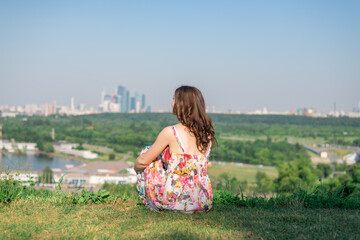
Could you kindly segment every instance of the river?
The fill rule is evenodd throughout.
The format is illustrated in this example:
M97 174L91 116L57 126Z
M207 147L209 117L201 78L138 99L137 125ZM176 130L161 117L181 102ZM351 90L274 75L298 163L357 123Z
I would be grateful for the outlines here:
M44 169L47 165L51 168L56 168L64 170L66 169L65 165L69 165L78 166L83 164L82 162L71 159L63 158L64 157L49 156L44 154L33 152L29 152L25 155L7 154L0 154L0 169L4 171L8 169L11 170L39 171Z

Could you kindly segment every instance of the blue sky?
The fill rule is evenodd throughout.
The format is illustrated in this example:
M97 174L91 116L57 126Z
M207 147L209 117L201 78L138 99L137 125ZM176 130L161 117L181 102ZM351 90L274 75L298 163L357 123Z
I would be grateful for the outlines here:
M137 92L146 94L148 102L154 110L169 110L173 93L176 87L185 84L197 86L203 93L208 106L215 105L217 110L247 111L266 107L270 110L282 111L300 107L314 107L322 111L332 110L335 101L339 109L349 111L360 102L360 1L193 1L0 1L0 105L52 102L55 98L59 104L70 105L70 97L75 97L75 104L83 103L87 106L97 106L100 102L101 91L105 88L107 92L112 92L118 84L126 86L133 94Z

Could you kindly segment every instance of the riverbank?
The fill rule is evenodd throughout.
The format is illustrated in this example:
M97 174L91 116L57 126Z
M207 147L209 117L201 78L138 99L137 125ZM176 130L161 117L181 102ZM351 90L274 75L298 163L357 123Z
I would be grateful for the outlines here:
M126 157L131 161L133 157L132 154L124 153L117 153L114 155L114 159L109 160L109 159L108 155L102 155L95 159L88 159L77 156L72 155L59 152L47 152L39 150L29 151L24 152L22 151L12 152L4 151L0 149L0 155L8 154L21 155L25 156L29 154L33 155L40 154L45 155L49 157L56 157L63 158L71 160L75 160L84 163L89 163L100 160L105 161L110 161L108 162L114 161L118 161Z
M94 160L87 159L77 156L67 154L58 152L46 152L38 150L37 153L49 156L50 157L59 157L68 159L73 160L74 160L85 163L93 162Z

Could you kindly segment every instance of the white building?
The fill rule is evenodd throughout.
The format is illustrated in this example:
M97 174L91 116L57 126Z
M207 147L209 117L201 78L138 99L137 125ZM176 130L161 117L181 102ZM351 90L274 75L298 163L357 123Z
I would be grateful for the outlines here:
M360 154L356 153L352 153L345 155L343 158L344 163L348 164L349 165L350 165L360 162Z
M110 112L119 112L119 107L121 106L117 103L115 103L111 102L110 104L109 102L109 108Z
M39 175L35 173L22 173L13 172L9 173L4 173L0 174L0 179L9 179L10 177L14 179L15 180L24 182L32 180L32 181L36 181L37 180Z
M2 112L1 115L3 117L16 117L17 115L17 113L15 112Z
M54 144L54 151L67 154L81 157L87 159L96 159L98 156L99 155L88 150L82 150L72 149L77 146L78 146L78 144L63 142L58 142Z
M36 145L36 143L15 142L11 142L6 140L1 140L0 138L0 150L3 149L7 149L5 150L11 153L15 152L15 150L18 150L26 152L29 151L33 151L37 150Z
M327 151L320 151L320 157L323 158L327 158L328 156L328 155Z
M25 107L25 113L30 115L34 114L38 114L40 112L40 108L35 104L26 104Z

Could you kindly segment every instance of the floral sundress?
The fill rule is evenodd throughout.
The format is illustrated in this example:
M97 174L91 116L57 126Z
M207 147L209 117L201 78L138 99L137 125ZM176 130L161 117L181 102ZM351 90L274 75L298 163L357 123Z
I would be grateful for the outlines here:
M142 171L138 172L137 188L140 198L147 207L154 211L158 212L162 210L172 210L187 213L192 213L204 211L208 211L212 205L213 196L211 183L207 173L207 165L209 153L205 156L201 155L195 155L187 154L175 127L176 126L172 126L173 131L177 141L183 152L182 154L175 153L171 153L168 147L147 167ZM142 150L141 154L147 151L151 146L147 146Z

